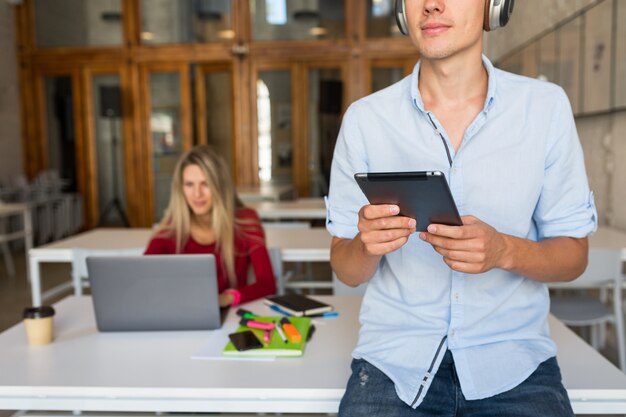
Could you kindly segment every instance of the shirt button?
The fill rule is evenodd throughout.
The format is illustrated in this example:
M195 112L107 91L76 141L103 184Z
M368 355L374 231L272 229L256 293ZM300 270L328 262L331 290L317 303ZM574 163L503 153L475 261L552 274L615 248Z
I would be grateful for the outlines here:
M452 329L450 333L451 338L452 337L455 337L456 333L456 330L454 329Z
M455 293L454 296L455 300L458 301L459 301L460 297L459 293Z

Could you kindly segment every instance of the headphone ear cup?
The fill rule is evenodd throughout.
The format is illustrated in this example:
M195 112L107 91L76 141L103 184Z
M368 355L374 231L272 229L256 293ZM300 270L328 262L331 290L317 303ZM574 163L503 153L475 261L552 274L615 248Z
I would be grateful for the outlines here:
M396 22L400 31L404 35L408 35L408 26L405 9L405 0L396 0L395 5L395 12Z
M504 27L508 22L513 10L514 0L486 0L485 5L485 11L483 27L484 31L492 31L500 27Z

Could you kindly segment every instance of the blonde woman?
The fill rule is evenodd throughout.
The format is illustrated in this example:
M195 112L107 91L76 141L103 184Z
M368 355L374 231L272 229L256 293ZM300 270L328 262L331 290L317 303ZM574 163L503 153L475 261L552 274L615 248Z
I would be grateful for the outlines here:
M257 214L254 210L244 207L237 196L225 161L206 144L195 147L183 155L178 162L172 180L170 202L164 217L148 245L145 254L214 254L216 258L220 307L235 305L275 293L275 280L266 246L264 233ZM248 271L251 264L256 278L254 283L247 285Z

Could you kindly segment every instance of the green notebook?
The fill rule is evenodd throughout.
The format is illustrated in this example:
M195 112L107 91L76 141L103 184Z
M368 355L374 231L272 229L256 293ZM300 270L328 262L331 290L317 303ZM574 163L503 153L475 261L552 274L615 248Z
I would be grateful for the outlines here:
M269 344L264 344L263 348L241 351L237 351L233 344L229 341L223 351L223 355L228 356L263 356L286 357L295 357L302 356L311 324L311 319L307 317L288 317L289 320L303 337L299 343L293 343L288 340L286 344L275 329L272 332L271 339ZM275 322L278 324L284 316L265 316L263 317L255 317L253 320L263 322ZM259 340L263 342L263 330L253 329L240 325L235 332L240 332L248 330L253 331Z

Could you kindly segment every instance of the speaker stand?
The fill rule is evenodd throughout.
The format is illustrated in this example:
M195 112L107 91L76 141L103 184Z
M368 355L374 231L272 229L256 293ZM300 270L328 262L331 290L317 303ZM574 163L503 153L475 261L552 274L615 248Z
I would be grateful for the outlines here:
M98 226L104 226L110 213L117 212L125 227L131 227L117 192L118 190L118 172L117 149L117 138L115 134L114 117L109 117L111 129L111 149L113 173L112 174L112 193L113 197L106 205L99 218Z

